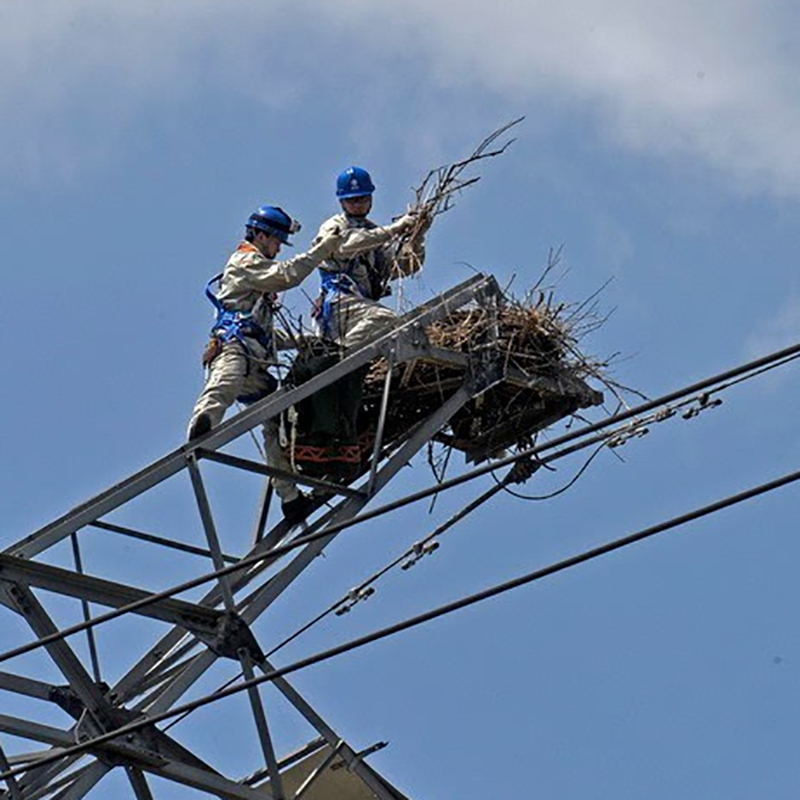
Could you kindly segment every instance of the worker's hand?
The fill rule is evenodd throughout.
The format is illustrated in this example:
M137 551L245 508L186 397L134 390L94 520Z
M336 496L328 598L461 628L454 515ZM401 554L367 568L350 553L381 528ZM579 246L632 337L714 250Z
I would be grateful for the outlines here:
M336 229L315 241L309 253L321 261L326 260L336 253L342 243L341 231Z
M434 217L430 210L424 209L415 214L417 221L414 231L415 236L420 237L424 235L430 228L433 222Z
M417 223L418 217L415 213L409 212L404 215L394 222L385 228L393 235L399 235L407 232L414 228Z

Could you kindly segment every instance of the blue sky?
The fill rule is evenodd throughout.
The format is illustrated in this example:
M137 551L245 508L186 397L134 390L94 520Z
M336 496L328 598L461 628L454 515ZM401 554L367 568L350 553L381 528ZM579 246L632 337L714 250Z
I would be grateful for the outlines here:
M622 351L614 377L652 397L798 340L800 333L800 282L796 268L800 171L797 11L787 2L632 2L422 2L193 2L110 4L89 0L7 1L0 10L0 240L6 288L1 512L4 547L178 445L203 377L198 362L211 314L202 287L220 269L254 206L274 201L305 223L296 248L307 246L319 223L336 210L332 187L337 172L353 163L369 168L376 182L375 219L398 214L429 167L461 157L496 126L524 114L516 143L431 231L425 273L407 291L421 300L482 269L521 290L538 278L549 248L563 245L568 271L557 288L564 301L581 300L612 278L601 299L612 319L583 346L599 356ZM414 799L539 795L567 800L628 797L795 798L800 785L796 753L800 664L796 627L797 492L791 488L305 672L295 682L347 737L363 747L383 738L392 743L371 762ZM386 581L369 603L286 649L279 664L797 468L796 369L791 367L729 392L722 407L689 422L671 421L625 449L623 463L605 452L573 490L546 504L500 496L455 531L434 557ZM489 484L488 480L442 498L431 516L421 506L342 537L256 630L266 644L323 608ZM259 766L258 747L242 702L230 701L173 729L176 736L237 775ZM159 588L186 578L197 563L153 557L130 544L123 558L95 532L86 544L88 571ZM211 468L222 540L234 552L246 542L257 485ZM125 521L201 544L202 531L185 494L169 486ZM122 622L99 638L111 677L148 641L152 629ZM388 497L427 482L422 461L388 490ZM536 490L561 486L580 464L563 462ZM89 797L125 796L125 781L112 774ZM157 798L192 798L198 792L153 781ZM6 614L1 626L10 645L28 637ZM212 688L232 673L221 666L199 690ZM30 658L31 671L55 679L46 661ZM307 302L297 289L286 302L307 315ZM18 714L17 699L3 698L3 709Z

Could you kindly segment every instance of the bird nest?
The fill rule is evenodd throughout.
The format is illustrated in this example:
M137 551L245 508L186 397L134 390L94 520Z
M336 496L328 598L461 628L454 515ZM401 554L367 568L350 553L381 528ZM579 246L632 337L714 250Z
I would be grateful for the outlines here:
M601 323L590 304L573 307L554 303L552 296L539 291L520 300L509 297L498 310L475 306L456 311L425 329L431 354L393 369L383 443L388 446L403 440L417 424L432 414L469 379L490 365L501 369L504 379L464 405L437 436L436 440L465 453L470 461L480 461L512 448L529 446L538 431L582 408L600 404L604 396L589 385L588 380L611 386L604 374L605 364L584 355L577 345L584 334ZM376 431L388 364L383 359L372 364L365 381L359 426L372 433Z

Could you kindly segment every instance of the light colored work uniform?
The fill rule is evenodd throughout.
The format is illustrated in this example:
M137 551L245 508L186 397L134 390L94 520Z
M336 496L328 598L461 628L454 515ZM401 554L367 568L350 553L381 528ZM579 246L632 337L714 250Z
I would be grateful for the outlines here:
M331 256L320 265L322 280L322 293L319 317L322 334L348 350L356 349L389 330L399 317L378 301L389 292L385 290L390 280L412 274L421 268L425 254L423 238L419 236L398 248L397 237L407 228L396 223L381 227L368 219L340 213L327 220L320 228L315 243L332 234L338 235L339 244Z
M316 244L307 252L285 261L270 260L252 243L243 240L226 264L217 297L226 310L247 313L266 335L265 340L245 335L244 343L234 340L223 343L221 350L211 363L205 385L194 407L189 429L201 413L209 414L212 428L220 423L227 409L238 399L244 402L254 402L276 389L276 380L268 371L268 366L275 362L276 349L289 349L294 346L289 335L274 326L274 295L299 285L320 263L330 251L328 243ZM285 470L292 469L279 443L277 416L264 423L264 437L267 460L270 465ZM283 501L290 501L299 495L294 482L282 479L272 479L275 490Z

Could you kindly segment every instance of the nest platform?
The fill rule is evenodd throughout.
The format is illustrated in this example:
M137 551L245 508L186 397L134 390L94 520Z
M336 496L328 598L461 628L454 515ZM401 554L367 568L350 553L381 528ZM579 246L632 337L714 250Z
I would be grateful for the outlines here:
M477 357L479 363L493 360L502 370L505 379L469 402L453 416L447 428L436 435L434 440L464 453L468 461L476 463L503 454L507 449L529 447L537 433L579 410L603 403L603 394L590 386L586 379L597 376L598 367L577 350L577 342L559 316L560 311L548 304L530 305L513 303L494 314L480 308L459 310L425 329L430 348L427 355L393 369L383 442L388 447L401 441L469 379ZM378 420L387 367L385 359L372 364L365 383L358 425L374 436Z

